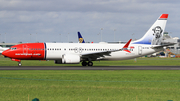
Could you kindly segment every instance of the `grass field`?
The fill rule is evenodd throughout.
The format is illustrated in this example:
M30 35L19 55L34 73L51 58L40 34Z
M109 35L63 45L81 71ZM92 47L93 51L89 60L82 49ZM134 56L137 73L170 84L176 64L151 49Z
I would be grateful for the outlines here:
M172 70L119 70L115 71L99 70L57 70L21 70L15 71L11 70L7 71L3 70L4 71L0 71L0 101L27 101L31 101L35 98L39 98L42 101L166 101L168 100L179 101L180 97L180 71Z
M137 58L135 62L135 59L126 60L112 61L93 61L94 65L92 66L180 66L180 58ZM31 60L22 60L21 63L22 61L22 66L81 66L81 62L80 64L55 64L53 60L47 61ZM18 64L17 62L13 61L12 62L9 58L5 58L1 56L0 59L0 66L17 66Z
M169 101L167 100L179 101L180 97L180 70L114 70L116 71L108 70L0 70L0 101L32 101L32 99L37 98L41 101ZM102 62L95 61L94 66L147 66L180 66L180 59L176 58L137 58L136 63L134 60L112 61L100 61ZM81 66L81 64L54 64L54 61L27 61L22 61L23 66ZM0 66L17 66L17 62L12 61L7 58L0 57Z

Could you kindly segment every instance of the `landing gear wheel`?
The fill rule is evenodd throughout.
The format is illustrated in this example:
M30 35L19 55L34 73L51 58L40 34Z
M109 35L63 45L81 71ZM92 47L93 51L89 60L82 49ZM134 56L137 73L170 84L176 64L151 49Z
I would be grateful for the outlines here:
M88 66L93 66L93 62L89 61L88 64Z
M82 66L86 66L87 64L86 60L85 62L84 60L82 63Z
M20 63L18 63L19 68L21 66L23 65Z

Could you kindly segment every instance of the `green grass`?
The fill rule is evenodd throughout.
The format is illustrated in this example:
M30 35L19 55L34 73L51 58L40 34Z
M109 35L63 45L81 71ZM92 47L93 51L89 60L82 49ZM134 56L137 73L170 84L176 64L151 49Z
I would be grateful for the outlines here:
M93 61L94 66L180 66L180 58L137 58L136 61L137 59L136 63L134 59L126 60L110 61ZM80 64L55 64L53 60L47 61L31 60L22 60L22 66L81 66L81 62ZM0 57L0 66L17 66L18 64L17 62L13 61L12 61L8 58L6 58Z
M0 101L31 101L35 98L39 98L42 101L166 101L168 100L179 101L180 97L180 70L116 70L114 71L102 70L44 70L0 70ZM180 58L137 58L137 60L135 63L134 59L130 60L112 61L94 61L94 66L180 66ZM22 62L23 66L81 66L81 64L54 64L54 61L23 60ZM17 62L12 61L7 58L0 57L0 66L17 66Z
M28 95L30 101L35 98L39 98L42 101L166 101L168 100L179 101L180 97L180 71L174 70L119 70L115 71L99 70L94 71L92 70L36 70L20 70L16 71L10 70L4 70L0 72L0 101L28 101Z

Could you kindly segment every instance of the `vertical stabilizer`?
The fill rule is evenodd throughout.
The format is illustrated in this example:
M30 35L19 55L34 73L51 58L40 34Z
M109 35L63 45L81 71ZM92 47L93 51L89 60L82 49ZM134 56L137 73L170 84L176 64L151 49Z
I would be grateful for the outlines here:
M78 33L78 37L79 43L85 43L84 39L83 38L80 33L79 31Z
M168 16L168 14L162 14L150 28L142 38L136 41L132 42L132 44L144 44L157 45L161 45L161 43L162 39L166 24Z

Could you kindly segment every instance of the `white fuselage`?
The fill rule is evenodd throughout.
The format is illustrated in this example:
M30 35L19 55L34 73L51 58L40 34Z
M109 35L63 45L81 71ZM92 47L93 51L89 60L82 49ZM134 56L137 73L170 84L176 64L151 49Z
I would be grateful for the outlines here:
M125 44L109 44L91 43L46 43L46 59L49 60L55 60L62 59L62 55L64 54L68 54L83 55L91 53L94 53L108 51L117 50L121 49L124 45ZM134 58L139 57L146 55L147 55L163 50L163 48L156 49L152 49L151 46L152 45L136 44L130 44L128 49L132 52L130 53L129 53L125 51L120 51L112 52L108 55L104 55L104 56L97 59L98 60L121 60ZM129 48L132 47L134 48Z

